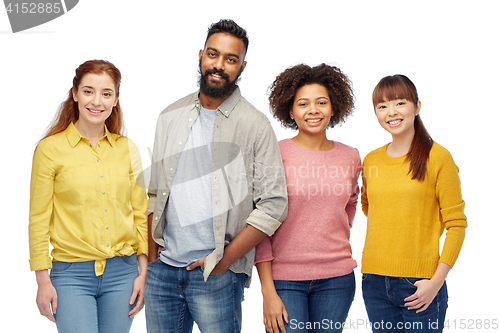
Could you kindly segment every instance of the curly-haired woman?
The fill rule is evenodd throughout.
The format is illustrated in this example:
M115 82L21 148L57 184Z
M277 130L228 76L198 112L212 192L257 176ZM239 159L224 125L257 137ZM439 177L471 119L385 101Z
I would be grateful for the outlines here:
M287 69L278 76L270 88L270 105L273 116L279 120L284 127L298 130L297 136L279 143L285 171L289 201L288 217L272 237L267 237L257 246L255 261L261 282L264 302L264 324L269 332L284 332L289 329L300 332L341 332L355 293L355 281L353 270L357 263L352 257L349 240L359 192L358 181L361 163L359 154L356 149L327 138L326 130L346 120L354 108L354 98L350 80L339 68L323 64L313 67L302 64Z

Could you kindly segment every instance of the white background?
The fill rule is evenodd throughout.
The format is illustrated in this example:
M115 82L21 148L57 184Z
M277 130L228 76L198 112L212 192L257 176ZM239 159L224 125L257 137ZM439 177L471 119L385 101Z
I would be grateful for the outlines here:
M268 116L267 89L277 75L287 67L300 63L315 65L324 62L337 65L352 79L357 100L354 115L341 127L329 130L329 137L358 148L362 158L370 151L390 141L390 136L377 123L371 103L371 92L383 75L406 74L417 86L422 103L421 116L433 138L450 151L459 167L469 226L460 257L448 277L450 331L460 331L460 322L477 331L494 331L478 328L488 320L500 321L497 302L500 296L496 281L500 229L497 208L499 180L495 159L498 149L500 50L498 46L500 27L497 1L255 1L242 3L237 1L151 1L82 0L75 8L62 17L24 32L12 34L5 10L0 9L0 40L1 172L4 178L0 203L2 216L3 256L1 280L2 294L0 327L3 332L56 332L55 325L39 315L35 302L36 291L35 274L29 270L28 234L29 186L32 154L35 147L70 88L75 68L84 61L97 58L111 61L121 70L123 77L120 98L128 134L141 149L144 167L149 165L148 147L152 146L157 115L170 103L197 89L198 52L203 46L208 25L222 18L231 18L247 30L250 38L246 69L240 83L243 95ZM260 286L255 272L252 286L245 290L243 332L263 332ZM354 258L360 263L365 233L366 219L359 208L351 237ZM359 266L355 271L357 282L356 296L347 320L354 324L366 320L360 285L361 276ZM295 136L293 131L282 129L273 118L272 123L279 140ZM143 310L133 323L132 332L146 332ZM344 331L368 332L364 324L359 326L354 325Z

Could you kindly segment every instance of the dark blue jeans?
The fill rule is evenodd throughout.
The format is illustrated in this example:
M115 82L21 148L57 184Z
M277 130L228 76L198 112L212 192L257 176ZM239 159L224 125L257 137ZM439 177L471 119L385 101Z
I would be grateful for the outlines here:
M353 271L349 274L342 276L324 279L303 281L292 281L274 280L276 290L286 308L289 318L289 323L284 325L287 332L300 332L304 333L321 332L341 332L355 294L355 277Z
M148 270L145 294L145 309L147 328L148 333L188 333L192 331L194 321L202 333L236 333L241 331L243 291L246 275L242 273L238 274L228 270L220 274L211 274L205 283L202 269L198 267L191 271L187 271L185 267L173 267L158 260L148 264Z
M369 274L363 274L362 281L362 289L365 305L373 332L414 332L422 333L431 332L435 333L442 332L447 306L448 297L447 292L446 282L445 282L432 302L426 310L417 314L415 310L409 310L404 305L404 299L414 293L418 288L413 284L420 279L416 278L410 278L392 277Z

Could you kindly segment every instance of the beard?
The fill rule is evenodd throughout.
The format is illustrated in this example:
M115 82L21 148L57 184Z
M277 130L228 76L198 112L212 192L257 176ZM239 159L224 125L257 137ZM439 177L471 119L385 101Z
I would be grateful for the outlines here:
M221 99L229 96L236 88L242 71L240 69L240 72L234 81L229 81L229 75L221 71L214 69L207 69L204 74L201 71L201 62L198 70L199 76L199 80L200 92L209 97L217 99ZM212 74L216 74L222 77L226 81L221 84L213 84L208 82L208 76Z

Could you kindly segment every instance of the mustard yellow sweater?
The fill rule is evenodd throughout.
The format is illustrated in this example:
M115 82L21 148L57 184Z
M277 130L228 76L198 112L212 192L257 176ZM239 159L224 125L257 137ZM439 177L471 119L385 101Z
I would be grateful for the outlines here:
M367 217L367 231L362 260L361 272L388 276L426 278L431 278L440 262L453 266L459 254L464 238L467 224L461 192L458 170L451 155L445 148L434 142L427 165L428 171L424 181L412 180L409 171L409 162L404 162L405 156L394 158L389 157L386 152L388 144L368 154L364 160L363 186L361 199L363 211ZM440 238L445 228L447 232L440 256Z

